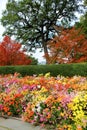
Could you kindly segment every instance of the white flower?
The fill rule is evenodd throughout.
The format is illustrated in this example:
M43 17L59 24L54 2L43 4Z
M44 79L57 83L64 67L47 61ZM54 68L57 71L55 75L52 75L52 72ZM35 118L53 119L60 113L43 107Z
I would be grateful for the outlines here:
M35 112L37 110L34 108L31 110Z
M41 88L40 84L39 86L38 84L37 88Z
M40 112L41 109L40 105L37 109L37 112Z
M39 102L36 106L36 107L40 107L40 103Z
M39 116L34 116L34 119L37 119L38 117Z

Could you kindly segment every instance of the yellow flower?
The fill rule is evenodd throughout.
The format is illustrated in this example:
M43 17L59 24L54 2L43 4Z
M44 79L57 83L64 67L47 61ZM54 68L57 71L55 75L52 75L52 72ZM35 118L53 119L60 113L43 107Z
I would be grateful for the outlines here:
M44 77L46 78L50 77L50 72L48 73L46 73Z
M60 115L63 116L64 116L64 113L61 112Z

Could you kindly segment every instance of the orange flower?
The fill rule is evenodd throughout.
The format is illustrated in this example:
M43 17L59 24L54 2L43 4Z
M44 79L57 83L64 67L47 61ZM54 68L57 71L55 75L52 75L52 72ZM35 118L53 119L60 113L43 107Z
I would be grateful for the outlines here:
M29 114L30 117L33 116L34 112L32 111L30 111Z
M9 116L13 114L10 112L7 113L8 117Z
M9 104L10 105L14 105L14 101L10 101Z
M83 129L79 126L78 128L77 126L77 130L81 130Z
M3 109L6 113L7 111L8 113L9 109L8 107L4 107Z
M48 113L46 118L48 119L51 118L51 114L49 113Z

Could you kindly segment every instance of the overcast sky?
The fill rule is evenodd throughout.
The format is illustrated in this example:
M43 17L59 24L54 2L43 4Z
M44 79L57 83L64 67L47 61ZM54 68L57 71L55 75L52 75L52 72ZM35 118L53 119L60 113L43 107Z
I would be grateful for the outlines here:
M0 19L2 16L2 11L5 10L6 4L8 0L0 0ZM4 28L5 27L1 26L1 22L0 25L0 42L2 38L2 33L4 32Z
M32 55L36 58L37 58L40 63L45 62L45 59L43 59L43 55L44 55L42 51L42 53L38 52L41 50L37 50L35 54ZM0 19L2 16L2 11L5 10L6 4L8 0L0 0ZM0 22L0 40L1 42L3 38L2 35L5 29L4 28L1 24Z

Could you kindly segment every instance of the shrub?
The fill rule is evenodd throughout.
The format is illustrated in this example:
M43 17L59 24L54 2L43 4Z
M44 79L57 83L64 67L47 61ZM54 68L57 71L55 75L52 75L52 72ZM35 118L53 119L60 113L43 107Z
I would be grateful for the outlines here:
M71 77L75 75L87 76L87 63L78 63L76 64L66 64L50 65L37 65L21 66L4 66L0 67L0 74L12 74L16 72L20 73L22 76L29 75L38 75L42 73L43 74L50 72L51 76L55 76L60 75L67 76Z

